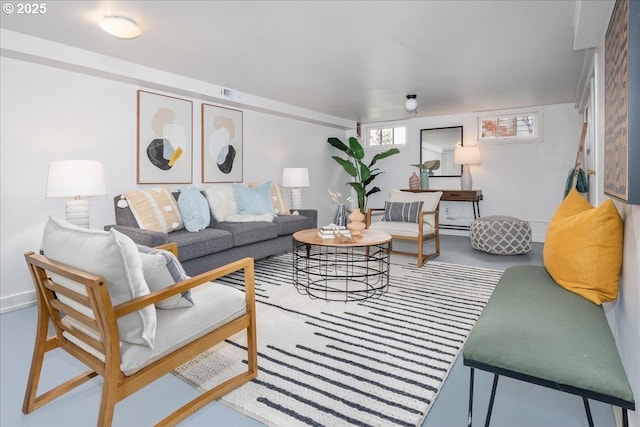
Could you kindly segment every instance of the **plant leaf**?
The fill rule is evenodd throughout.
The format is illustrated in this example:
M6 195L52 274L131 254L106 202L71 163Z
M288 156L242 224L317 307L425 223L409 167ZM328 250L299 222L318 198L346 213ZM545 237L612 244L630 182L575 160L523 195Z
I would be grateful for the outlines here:
M339 139L334 137L329 137L331 138L328 138L327 142L335 148L346 153L351 156L350 152L350 148Z
M352 152L351 156L359 160L363 159L364 157L364 149L357 139L354 137L350 137L349 140L349 145Z
M366 193L366 197L368 197L372 194L374 194L381 191L380 188L376 187L374 187Z
M388 150L383 152L377 153L372 159L369 165L370 168L379 160L386 158L399 153L399 149L396 148L392 148Z
M332 158L344 168L344 169L350 176L355 177L357 176L357 170L355 166L351 163L351 161L341 158L337 156L332 156Z

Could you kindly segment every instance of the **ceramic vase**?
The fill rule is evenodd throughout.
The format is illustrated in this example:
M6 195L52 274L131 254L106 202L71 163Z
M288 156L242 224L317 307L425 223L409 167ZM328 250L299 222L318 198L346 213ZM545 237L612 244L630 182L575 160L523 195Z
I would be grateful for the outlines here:
M415 172L413 172L413 173L409 179L409 189L414 190L419 190L421 187L421 180Z
M345 204L339 204L338 203L336 212L334 216L333 223L338 226L343 226L343 227L347 225L347 217Z
M366 225L365 225L364 221L365 217L359 209L355 209L350 213L349 217L349 223L347 227L350 231L352 236L355 237L360 236Z
M422 168L424 169L420 169L420 175L421 189L426 191L429 187L429 171L430 170Z

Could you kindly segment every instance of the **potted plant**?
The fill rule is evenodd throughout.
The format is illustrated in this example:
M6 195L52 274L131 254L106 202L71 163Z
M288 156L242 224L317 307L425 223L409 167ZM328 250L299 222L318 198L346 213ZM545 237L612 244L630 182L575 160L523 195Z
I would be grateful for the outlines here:
M371 160L368 165L363 161L365 153L363 148L358 139L354 137L350 137L348 146L339 139L334 137L330 137L327 142L335 148L345 153L348 157L347 159L337 156L332 156L333 159L344 168L344 170L354 179L347 183L356 191L359 209L363 214L366 213L367 200L370 195L380 191L379 187L374 187L368 190L366 189L376 176L382 173L379 169L374 167L377 161L399 153L398 148L392 148L383 152L377 153Z

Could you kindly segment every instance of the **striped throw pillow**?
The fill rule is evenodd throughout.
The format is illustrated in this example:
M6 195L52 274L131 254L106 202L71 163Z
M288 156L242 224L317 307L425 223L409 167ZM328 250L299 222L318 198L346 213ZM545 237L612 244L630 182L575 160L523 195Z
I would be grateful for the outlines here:
M422 210L423 201L417 201L415 202L385 202L384 221L417 223Z
M124 194L130 208L138 224L141 229L156 231L167 233L184 228L177 202L172 193L167 188L154 188L150 190L142 190L129 192Z

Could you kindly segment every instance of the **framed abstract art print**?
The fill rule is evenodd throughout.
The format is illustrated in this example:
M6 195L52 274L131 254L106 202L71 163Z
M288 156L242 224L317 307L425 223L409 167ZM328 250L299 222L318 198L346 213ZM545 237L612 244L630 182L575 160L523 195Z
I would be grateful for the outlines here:
M137 184L162 183L192 183L192 101L138 90L137 95Z
M202 120L201 132L202 136L202 183L233 182L242 182L243 178L243 111L206 104L202 104L201 116Z

